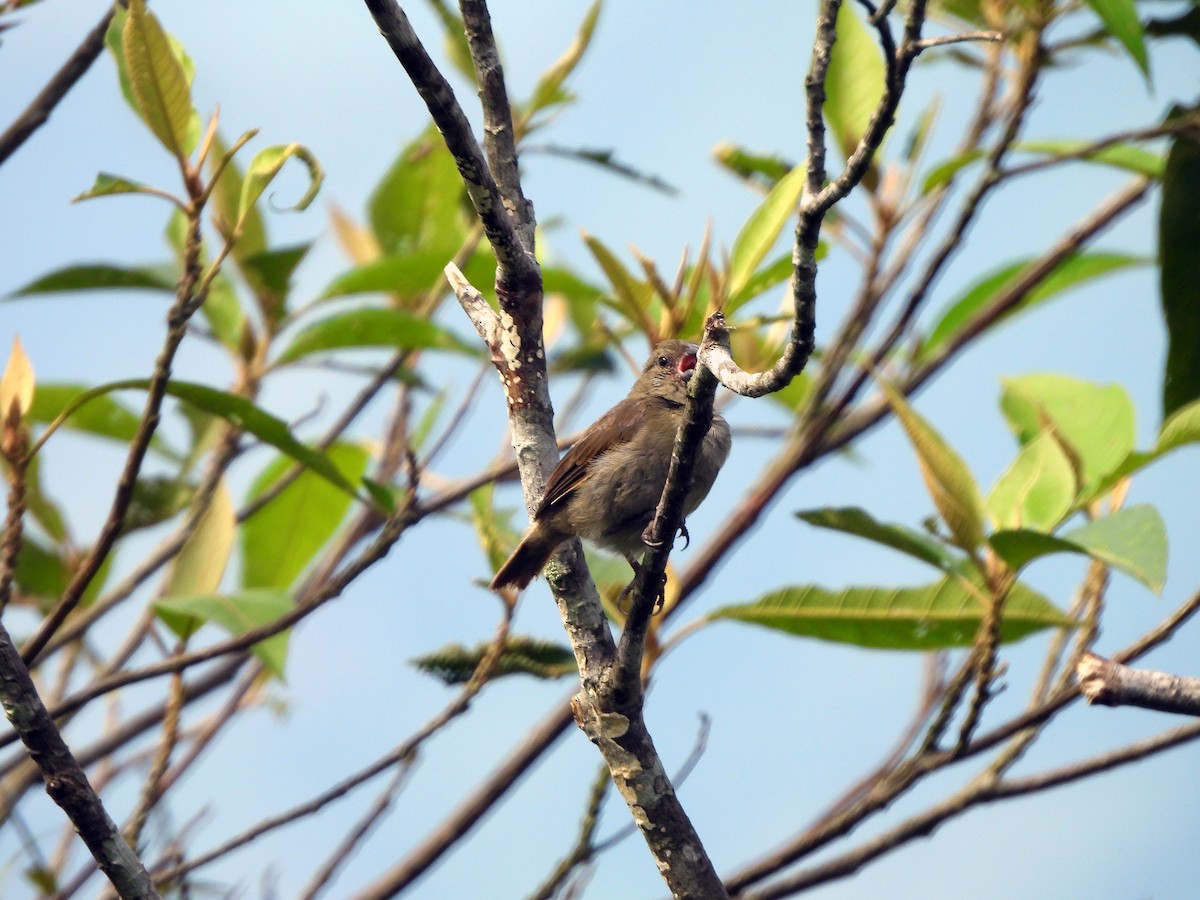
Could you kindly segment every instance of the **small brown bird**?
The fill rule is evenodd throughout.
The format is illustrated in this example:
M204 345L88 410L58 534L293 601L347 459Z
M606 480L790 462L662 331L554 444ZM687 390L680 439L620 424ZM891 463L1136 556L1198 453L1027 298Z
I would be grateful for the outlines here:
M635 553L646 548L643 533L652 519L666 481L677 430L685 414L688 383L697 361L697 346L676 339L659 342L627 397L592 424L553 470L528 532L491 582L493 591L511 585L524 589L540 572L560 543L576 536L623 555L636 570ZM714 413L711 428L702 441L695 464L693 481L684 506L684 516L695 510L708 493L731 448L731 434L726 420Z

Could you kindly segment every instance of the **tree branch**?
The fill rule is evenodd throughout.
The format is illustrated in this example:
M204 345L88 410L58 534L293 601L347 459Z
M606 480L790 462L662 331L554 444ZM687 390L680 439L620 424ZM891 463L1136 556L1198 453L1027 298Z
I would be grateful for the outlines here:
M1166 712L1200 716L1200 678L1170 675L1166 673L1128 667L1088 652L1082 658L1076 668L1080 689L1089 704L1108 706L1134 706Z
M110 8L73 53L29 105L0 137L0 164L4 163L32 134L46 122L59 103L86 72L103 50L105 37L114 14L114 8Z

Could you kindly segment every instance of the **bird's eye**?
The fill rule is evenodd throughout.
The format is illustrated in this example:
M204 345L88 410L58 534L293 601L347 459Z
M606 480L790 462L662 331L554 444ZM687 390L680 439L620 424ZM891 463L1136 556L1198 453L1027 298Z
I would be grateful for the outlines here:
M665 355L659 357L657 361L659 366L663 367L667 367L670 363L670 359Z

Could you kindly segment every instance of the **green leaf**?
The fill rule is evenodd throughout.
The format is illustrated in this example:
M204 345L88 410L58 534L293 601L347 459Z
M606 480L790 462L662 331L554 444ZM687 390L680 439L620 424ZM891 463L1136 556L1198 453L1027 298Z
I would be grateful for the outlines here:
M895 388L880 380L881 389L897 416L916 452L925 483L939 515L946 524L958 545L967 550L975 549L983 541L983 507L977 484L965 463L932 426L912 408Z
M60 292L114 289L141 289L159 291L171 294L175 292L178 275L174 267L169 265L153 267L127 267L116 264L102 263L89 263L69 266L55 270L32 281L9 294L7 298L13 298Z
M883 94L886 76L882 55L871 34L860 20L851 4L843 4L839 10L836 23L837 37L832 50L825 86L827 97L824 112L843 158L849 158L864 135Z
M295 158L304 164L308 171L309 186L299 200L288 209L299 211L306 209L318 193L324 177L320 164L307 148L297 143L267 147L258 152L252 160L243 179L235 228L238 233L256 211L255 207L259 198L289 159Z
M789 251L780 255L773 261L754 272L744 284L736 297L730 297L724 308L727 313L731 313L752 299L779 285L789 281L793 274L794 266L791 252ZM824 257L827 245L822 241L818 246L816 254L818 261Z
M189 80L181 60L155 16L146 9L144 0L131 0L122 35L122 41L129 82L136 111L165 148L180 160L186 159L195 148L199 135L199 117L192 105Z
M1104 165L1161 180L1164 173L1164 160L1162 155L1148 151L1136 144L1128 143L1115 143L1081 157L1081 161ZM1019 150L1056 158L1076 155L1088 147L1088 142L1074 140L1023 142L1016 144Z
M1164 176L1158 227L1158 248L1160 268L1160 294L1168 338L1168 346L1163 385L1163 419L1200 397L1200 252L1200 201L1200 143L1184 132L1176 136L1171 143Z
M520 539L522 534L512 525L512 510L500 512L495 509L493 500L494 482L477 489L470 494L471 516L478 538L487 558L490 571L496 572L506 560Z
M238 354L242 352L244 334L247 320L234 286L224 272L218 272L210 284L209 290L201 310L214 335L226 348Z
M302 443L294 437L286 423L262 410L244 398L200 384L173 380L168 383L166 392L203 412L214 415L245 431L281 451L351 495L358 497L355 489L325 455ZM120 390L147 390L150 382L144 378L109 383L93 388L74 398L65 412L71 414L96 398Z
M755 153L743 147L724 140L713 149L713 156L718 163L737 177L769 191L794 168L793 164L776 155Z
M590 44L601 8L601 0L594 0L581 23L573 43L555 63L538 79L528 105L528 111L530 115L543 109L568 101L571 95L562 88L567 79L576 68Z
M984 151L975 149L943 161L930 169L922 183L921 192L923 196L948 184L959 171L974 162L984 158Z
M1179 408L1166 420L1161 428L1154 454L1157 457L1186 444L1200 442L1200 400L1195 400L1185 406Z
M742 227L732 247L728 275L729 311L751 298L744 295L746 287L762 262L777 242L783 229L795 215L804 188L806 175L805 165L801 164L779 181Z
M577 674L578 670L573 653L568 647L531 637L516 635L508 638L497 662L492 678L516 674L529 674L545 681ZM410 661L419 669L438 678L447 685L463 684L468 681L491 646L482 644L470 649L458 644L451 644L436 652L419 657Z
M648 311L653 289L650 285L637 279L605 244L592 235L584 234L585 243L610 283L617 302L616 309L624 315L630 323L644 331L648 331L652 325Z
M268 246L266 227L256 204L251 206L242 217L240 205L244 182L244 176L235 159L229 156L229 147L218 133L214 138L208 157L209 170L214 173L224 161L212 191L212 200L219 228L224 237L231 236L236 222L241 218L241 232L232 249L233 258L240 266L241 261L264 252Z
M851 587L836 591L814 586L796 586L770 592L751 604L724 607L710 614L709 619L746 622L790 634L874 648L925 651L973 644L981 622L983 608L979 599L955 577L948 576L935 583L914 588ZM1014 586L1005 605L1001 628L1001 640L1011 642L1044 628L1072 626L1072 620L1037 593L1018 583Z
M1085 494L1123 463L1133 449L1135 440L1135 408L1127 393L1118 385L1099 385L1056 374L1036 374L1003 380L1002 410L1022 444L1035 440L1049 424L1057 438L1068 446L1078 468Z
M1027 267L1036 262L1031 258L1007 265L977 281L960 297L949 304L940 314L934 327L920 348L919 359L928 360L961 335L991 306L998 297L1016 283ZM1149 263L1146 259L1127 255L1107 253L1075 253L1067 257L1026 294L1024 298L988 327L994 327L1075 287L1113 272Z
M72 198L72 203L100 197L127 194L146 194L156 196L163 196L162 192L136 181L112 174L101 172L97 176L91 188L84 192Z
M222 480L193 531L172 563L163 592L164 597L187 596L213 593L218 589L231 555L237 524L237 512L226 485Z
M99 437L114 440L127 445L132 441L139 427L140 417L109 396L97 396L68 416L62 426ZM53 421L87 390L83 385L42 383L37 385L30 414L32 421L45 424ZM171 459L181 459L180 455L169 448L157 433L151 438L151 447Z
M940 543L928 536L898 524L881 523L864 510L856 507L827 508L796 512L799 518L813 525L858 536L901 552L944 571L954 568L958 561Z
M310 324L299 331L276 361L279 366L317 353L339 349L388 347L400 349L429 349L454 351L474 355L477 349L430 320L401 310L365 307L332 316Z
M48 608L65 592L70 580L70 573L66 563L55 549L46 547L29 537L24 535L18 554L14 575L15 584L20 594L29 595L26 600L33 599L39 609Z
M303 471L287 487L243 523L241 533L243 587L285 589L293 586L332 536L336 534L350 506L351 497L311 471ZM369 455L365 449L354 444L340 443L329 448L327 455L346 481L356 484L366 471ZM255 480L248 498L254 501L296 465L290 457L280 456L271 462Z
M1065 540L1082 547L1092 557L1122 570L1157 593L1161 593L1166 577L1168 543L1165 525L1159 512L1148 503L1128 507L1096 520L1061 536Z
M1012 465L1001 475L985 503L985 508L996 527L1002 529L1027 528L1046 532L1057 526L1072 508L1076 495L1076 482L1072 463L1056 438L1050 432L1044 432L1022 447Z
M124 519L122 533L129 534L137 530L157 525L174 517L189 504L195 492L195 487L179 475L167 476L156 476L142 475L135 482L129 506Z
M431 128L405 148L376 188L369 201L369 222L385 255L398 255L421 249L440 251L447 260L459 249L468 233L463 204L464 189L458 169L439 135Z
M189 637L201 624L209 622L219 625L235 636L275 621L293 608L292 598L287 593L274 590L248 590L234 594L163 598L154 603L155 611L165 624L181 637ZM289 632L285 630L253 645L252 650L270 673L282 679L285 669Z
M265 318L273 324L277 323L285 313L295 270L304 259L311 247L311 242L273 249L242 259L241 269L254 288Z
M464 24L462 18L443 0L429 0L443 27L445 39L445 51L447 57L458 71L473 87L476 82L476 75Z
M1009 530L998 530L988 537L988 542L995 551L1014 571L1018 571L1031 562L1041 557L1055 553L1087 553L1081 546L1044 532L1018 528Z
M441 280L448 257L440 250L410 252L400 255L383 257L356 267L338 276L321 292L319 299L323 300L335 297L382 292L396 295L402 303L406 303L424 295Z
M996 532L989 540L996 551L1015 571L1041 557L1055 553L1074 553L1086 555L1124 572L1159 594L1165 582L1167 559L1167 538L1165 526L1157 510L1151 505L1135 505L1118 511L1060 536L1055 536L1022 529Z
M1143 31L1133 0L1086 0L1087 4L1096 12L1104 24L1106 30L1122 44L1139 69L1149 78L1148 63Z

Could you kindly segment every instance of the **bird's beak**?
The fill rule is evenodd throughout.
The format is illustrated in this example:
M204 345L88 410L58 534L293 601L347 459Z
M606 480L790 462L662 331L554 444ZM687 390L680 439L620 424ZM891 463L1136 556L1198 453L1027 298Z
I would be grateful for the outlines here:
M678 364L678 370L684 381L690 380L691 375L697 363L697 355L693 352L689 352L682 355Z

